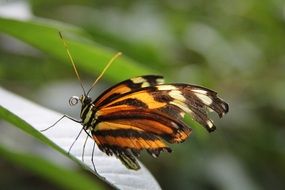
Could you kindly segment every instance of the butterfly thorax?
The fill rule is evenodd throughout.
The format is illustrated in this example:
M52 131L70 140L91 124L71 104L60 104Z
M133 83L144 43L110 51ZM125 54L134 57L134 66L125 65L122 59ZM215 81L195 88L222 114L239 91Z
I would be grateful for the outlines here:
M92 127L96 120L95 116L96 108L95 110L95 106L92 102L92 99L89 97L85 95L83 95L80 97L80 101L82 105L81 107L80 118L82 119L82 123L83 123L85 129L87 130L91 127Z

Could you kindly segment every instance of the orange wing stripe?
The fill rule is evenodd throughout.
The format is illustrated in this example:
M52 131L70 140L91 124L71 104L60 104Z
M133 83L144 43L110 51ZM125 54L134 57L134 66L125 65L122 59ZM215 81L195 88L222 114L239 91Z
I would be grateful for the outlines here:
M143 130L137 127L131 125L127 125L118 123L110 122L101 122L96 126L95 131L100 130L109 130L124 129L130 129L138 131L143 131Z
M134 126L139 129L145 131L143 132L148 132L160 135L165 134L171 134L174 132L173 129L168 126L165 125L159 122L145 119L132 119L130 120L116 120L112 121L112 123L121 124L121 125L130 126Z
M93 135L94 140L95 140L98 145L102 145L117 146L121 148L129 148L138 150L145 149L153 149L164 148L168 146L161 140L159 139L151 140L147 140L142 138L138 138L132 137L134 138L123 137L105 136L106 137L95 135Z
M124 96L117 99L107 104L101 108L101 112L105 107L107 107L111 105L127 99L136 99L144 103L148 106L149 109L157 109L162 107L168 104L166 102L162 102L156 101L152 95L146 91L138 91Z
M98 116L111 114L111 113L123 111L136 110L139 108L123 104L121 105L115 106L103 108L97 111L96 114Z
M124 84L120 84L122 85L119 85L115 87L110 91L106 93L97 101L95 103L96 106L100 105L101 102L102 104L102 102L113 94L115 93L118 94L123 94L131 91L131 88L130 88Z

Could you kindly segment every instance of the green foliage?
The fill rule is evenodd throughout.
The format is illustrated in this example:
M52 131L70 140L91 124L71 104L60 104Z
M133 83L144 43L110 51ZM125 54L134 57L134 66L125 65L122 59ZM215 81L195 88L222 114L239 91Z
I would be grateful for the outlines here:
M67 39L70 46L70 50L72 54L76 59L77 66L93 74L102 71L105 65L116 52L98 45L88 39L84 39L84 34L80 29L73 27L65 27L65 24L55 23L57 22L31 21L25 22L14 20L0 18L0 31L13 36L37 48L55 58L64 62L68 63L68 60L64 46L58 34L59 30L63 35L67 34L72 35L72 37L81 41L88 41L84 44L80 43L75 40ZM144 73L149 73L152 71L143 67L124 57L117 60L112 66L106 74L106 78L110 80L117 81L122 80L130 76L130 73L135 76Z

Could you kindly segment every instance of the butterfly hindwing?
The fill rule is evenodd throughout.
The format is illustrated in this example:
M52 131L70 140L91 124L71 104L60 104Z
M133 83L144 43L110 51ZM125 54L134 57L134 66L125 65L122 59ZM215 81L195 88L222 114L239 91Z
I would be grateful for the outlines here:
M140 168L135 157L139 156L141 150L147 150L151 155L155 157L159 156L161 151L166 151L171 152L171 150L160 138L155 135L145 132L134 127L125 125L123 128L120 124L116 124L113 122L102 122L98 124L99 130L92 131L93 138L101 151L105 152L108 155L114 155L121 160L121 162L125 165L130 169L138 170Z

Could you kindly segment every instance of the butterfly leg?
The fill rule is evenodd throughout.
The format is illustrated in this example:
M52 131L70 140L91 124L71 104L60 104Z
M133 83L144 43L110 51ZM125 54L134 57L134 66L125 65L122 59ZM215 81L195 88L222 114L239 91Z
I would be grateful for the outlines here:
M78 139L81 134L83 130L83 128L82 128L77 136L71 145L68 151L68 155L69 154L73 146Z
M89 136L86 136L86 137L85 141L83 145L82 156L82 162L84 162L84 156L86 144Z
M95 146L95 142L94 142L92 150L91 161L95 172L97 173L94 162L94 158Z
M84 163L84 157L85 149L88 138L88 137L92 138L88 131L83 127L84 130L87 135L85 141L83 145L82 156L82 160Z
M93 137L89 134L89 133L85 128L83 128L87 135L91 138Z
M93 167L93 171L92 172L101 179L106 182L108 182L105 177L101 176L97 171L95 167L94 159L95 147L95 143L96 145L95 140L93 146L92 151L91 160Z
M82 123L82 121L80 120L76 120L78 119L72 118L72 117L67 115L63 115L62 117L53 124L50 126L42 130L39 131L43 132L53 127L60 121L65 118L67 118L74 121L78 123Z

